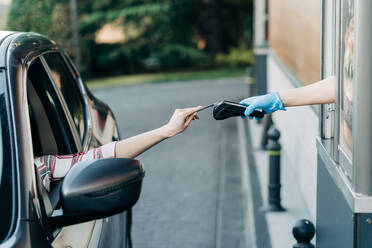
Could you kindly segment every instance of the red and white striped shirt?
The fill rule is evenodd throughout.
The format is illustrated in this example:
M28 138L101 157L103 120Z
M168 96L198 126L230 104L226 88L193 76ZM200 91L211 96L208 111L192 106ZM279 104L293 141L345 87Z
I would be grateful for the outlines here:
M74 154L66 155L46 155L39 157L35 157L34 161L43 182L43 184L47 191L50 191L50 185L51 181L57 181L62 179L66 176L68 172L73 166L79 162L92 160L96 160L104 158L115 158L115 148L116 142L112 142L105 145L95 148L91 149L87 151Z

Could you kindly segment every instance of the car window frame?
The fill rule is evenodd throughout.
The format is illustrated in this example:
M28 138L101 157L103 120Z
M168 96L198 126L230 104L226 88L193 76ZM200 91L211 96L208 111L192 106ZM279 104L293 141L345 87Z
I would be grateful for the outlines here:
M67 120L68 128L69 129L71 133L77 150L76 152L78 152L82 150L82 146L81 142L80 137L77 131L72 117L69 109L61 91L57 86L54 78L52 75L52 71L49 66L45 58L44 57L45 54L49 53L53 53L53 51L49 51L49 52L44 53L40 56L39 57L48 76L51 82L51 84L55 93L56 93L57 99L61 105L62 109L63 112Z
M61 58L72 78L76 84L78 91L79 96L82 104L83 110L82 109L83 114L84 132L81 138L78 133L78 137L83 150L85 150L88 148L88 144L91 137L91 129L92 129L91 125L89 109L89 105L87 100L88 98L87 91L78 71L70 59L63 50L54 50L44 53L43 52L43 56L46 54L54 53L58 54ZM61 95L65 103L65 99L61 91L62 90L57 89L61 92ZM43 57L47 64L49 69L48 61ZM70 115L72 121L72 117L69 111L68 106L67 109ZM76 127L74 126L74 127L76 131Z
M2 122L1 129L3 129L3 125L7 125L7 132L4 132L4 130L1 130L2 134L2 142L4 141L4 137L6 137L8 148L8 156L3 155L3 159L2 163L4 164L7 162L8 166L11 170L12 177L10 182L11 184L11 191L12 189L11 195L12 199L9 199L12 201L11 205L12 209L11 212L12 216L11 217L11 221L8 232L4 239L0 240L0 245L7 241L13 234L15 230L18 220L17 221L19 203L17 200L18 191L17 182L18 175L14 152L14 135L11 122L11 117L8 100L9 100L8 92L7 91L5 70L0 70L0 94L4 95L3 103L0 102L0 104L4 104L5 112L1 113L2 116L1 119L5 119L5 122L1 121Z
M35 61L39 59L42 66L49 80L48 85L52 97L55 104L60 107L60 111L58 111L51 116L47 114L48 119L58 117L67 127L60 131L62 133L66 135L67 144L63 144L70 150L69 153L75 153L81 151L81 146L80 142L75 139L77 138L73 136L73 132L77 133L75 130L75 126L73 122L71 123L72 119L69 111L66 105L64 107L65 102L62 102L63 98L60 97L62 93L58 93L58 88L53 80L49 67L46 67L46 62L41 53L40 55L34 57L27 62L26 73L27 76L32 65ZM45 189L40 189L41 184L37 183L40 179L36 178L38 172L36 172L34 179L36 183L35 184L37 188L38 194L38 200L41 207L40 211L44 212L38 217L46 220L42 220L42 222L49 223L48 214L45 210L49 208L44 201L42 193L41 192ZM49 233L50 243L56 238L58 234L61 230L61 228L55 229L48 225L43 227L48 229L46 233ZM62 140L58 140L57 137L54 137L56 142L66 142L66 141ZM47 201L51 202L49 193ZM26 82L26 88L27 86L28 82ZM48 101L47 104L51 104ZM55 209L51 212L53 213ZM71 118L70 120L67 118ZM27 100L28 102L28 95Z
M51 51L43 52L42 56L48 53L57 53L60 55L69 71L71 76L77 85L78 92L82 100L83 106L84 131L84 134L81 140L77 132L76 127L73 121L72 122L72 117L68 108L67 103L65 109L71 118L70 128L72 124L72 126L74 131L76 131L77 136L80 140L81 148L79 148L79 151L86 151L91 148L91 143L93 138L92 129L92 124L91 117L89 109L90 106L88 101L89 97L88 90L82 80L79 72L67 54L60 47ZM43 58L49 71L49 78L51 78L53 83L56 90L60 92L60 95L65 104L65 100L62 93L56 85L52 76L51 71L47 62L44 56ZM58 238L59 235L62 235L64 228L59 228L57 233L54 230L53 237L51 243ZM94 220L93 228L91 231L96 228L97 220ZM91 240L92 236L88 239ZM80 223L80 225L85 223Z
M44 69L46 72L57 98L56 101L61 104L63 113L68 119L68 128L71 133L75 133L72 141L69 141L74 143L76 152L84 151L88 149L92 136L92 130L91 126L90 115L88 107L88 97L87 92L77 70L73 66L72 62L68 60L68 57L64 54L63 50L52 49L43 52L38 56L33 59L40 58ZM67 67L72 77L78 85L79 93L81 95L83 106L84 126L85 124L83 139L81 139L77 131L68 107L61 91L57 86L52 75L52 72L44 56L44 55L48 53L58 53ZM51 233L49 241L52 243L55 239L56 240L64 228L60 228L54 229L51 227L47 227L48 229L47 233ZM43 206L41 211L45 212L46 206L42 199L42 195L40 193L39 198L39 203ZM51 212L61 211L57 208ZM48 195L48 200L50 200L50 195ZM36 177L35 180L39 180ZM46 213L42 214L45 216ZM49 221L48 219L45 221Z
M64 51L65 50L61 49L58 52L60 53L64 61L71 73L71 74L76 82L79 89L79 93L80 93L83 100L84 110L84 117L85 133L82 140L81 139L82 149L85 151L91 148L90 145L91 140L93 136L92 131L93 128L91 119L91 115L89 110L90 106L88 99L90 99L88 89L86 85L84 83L80 75L79 71L74 64L70 58Z
M66 138L66 140L61 141L62 140L57 140L57 137L54 137L56 142L62 142L66 143L67 139L67 144L64 145L68 148L66 152L71 153L73 153L79 151L79 147L77 145L67 116L64 108L60 100L60 97L56 91L56 87L53 82L47 70L47 69L42 61L42 57L40 56L36 56L36 57L32 59L26 69L26 75L28 75L31 66L39 59L41 64L41 65L45 71L47 77L48 77L50 85L49 85L51 92L51 96L53 100L57 106L57 109L60 105L61 109L60 108L58 112L53 114L52 118L57 118L60 120L53 120L59 122L59 121L63 122L65 128L60 132L67 137ZM46 109L48 120L50 117L47 110ZM26 82L26 87L28 87L28 82ZM28 95L27 97L27 102L28 100ZM40 99L41 101L44 99ZM43 154L46 155L48 154Z

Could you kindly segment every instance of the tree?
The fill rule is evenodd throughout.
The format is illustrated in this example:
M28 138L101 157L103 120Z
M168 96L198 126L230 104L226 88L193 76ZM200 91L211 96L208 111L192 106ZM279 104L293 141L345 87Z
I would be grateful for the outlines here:
M106 0L78 0L80 42L82 57L82 69L85 75L94 76L117 73L130 73L160 70L168 70L212 64L214 56L218 53L226 52L232 47L240 45L248 46L246 30L251 30L252 6L252 0ZM10 29L16 30L40 32L54 39L57 43L62 44L69 54L73 56L71 21L68 0L13 0L8 21ZM125 40L114 44L103 44L96 41L97 32L108 24L119 27L125 35Z
M72 34L69 7L67 0L62 1L60 0L13 0L10 9L8 20L8 28L11 30L41 33L55 40L58 44L63 45L64 49L71 55L73 55L72 44Z

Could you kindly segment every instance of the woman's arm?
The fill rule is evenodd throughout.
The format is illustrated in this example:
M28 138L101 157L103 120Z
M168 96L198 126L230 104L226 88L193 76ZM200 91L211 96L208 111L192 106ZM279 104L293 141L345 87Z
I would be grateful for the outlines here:
M34 158L34 162L39 172L45 188L49 191L51 182L61 180L75 164L79 162L107 158L111 158L115 157L120 158L133 158L137 156L158 143L167 138L172 137L177 134L184 131L194 119L199 119L196 112L203 107L199 107L176 110L168 123L160 128L123 140L109 143L100 147L91 149L85 152L80 152L75 154L63 155L46 155Z
M309 85L303 87L285 90L278 92L284 106L287 107L309 105L316 104L320 104L333 103L335 100L335 76L332 76L325 79Z
M165 125L157 129L152 130L117 142L115 150L115 157L120 158L134 158L165 139L172 137L184 131L189 125L193 119L200 119L196 114L197 111L202 108L201 106L199 107L183 109L177 109L174 113L169 122Z
M245 113L246 116L248 116L256 109L260 109L268 113L272 113L278 110L285 110L285 107L299 106L317 104L333 103L335 100L335 76L330 76L330 77L307 86L296 88L259 96L251 97L244 99L240 103L247 106Z

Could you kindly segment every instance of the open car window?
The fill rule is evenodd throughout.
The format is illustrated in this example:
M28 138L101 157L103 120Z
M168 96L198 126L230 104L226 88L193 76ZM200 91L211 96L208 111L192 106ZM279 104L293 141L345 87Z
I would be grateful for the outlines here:
M51 79L41 59L37 58L32 63L27 72L27 97L29 109L29 113L34 157L40 157L44 155L59 155L75 153L77 149L75 145L70 126L67 119L65 110L62 106L58 95ZM52 194L48 195L42 183L38 179L38 186L40 194L42 212L45 218L49 217L58 206L59 198ZM57 192L52 190L60 184L53 182L50 186L51 193Z
M48 65L52 75L54 82L61 92L64 99L66 103L72 118L77 131L79 135L81 140L83 139L85 130L84 115L84 104L82 96L76 80L74 78L61 55L59 52L52 52L43 55L44 58Z
M69 154L75 152L72 135L60 102L49 77L42 63L39 59L36 59L29 68L27 76L27 88L29 108L33 142L34 156L38 156L50 154L54 154L58 155L63 154Z

